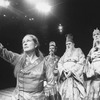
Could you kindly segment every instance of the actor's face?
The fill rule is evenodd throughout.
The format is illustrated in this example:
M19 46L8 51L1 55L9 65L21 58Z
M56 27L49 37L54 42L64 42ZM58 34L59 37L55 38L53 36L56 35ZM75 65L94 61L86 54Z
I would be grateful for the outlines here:
M23 49L25 52L32 51L36 48L36 44L34 42L32 37L27 35L27 36L24 37L22 43Z
M96 41L100 41L100 33L97 33L93 34L93 39Z
M72 49L74 45L72 42L67 42L66 45L66 49Z
M55 46L49 46L49 51L52 55L55 51Z

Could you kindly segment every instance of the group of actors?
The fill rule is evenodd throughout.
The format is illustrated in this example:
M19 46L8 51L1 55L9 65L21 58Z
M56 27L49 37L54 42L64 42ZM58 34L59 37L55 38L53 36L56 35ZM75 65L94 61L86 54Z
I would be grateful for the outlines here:
M81 49L82 48L76 48L73 40L73 36L71 34L67 34L66 37L65 46L66 44L66 49L64 53L61 57L59 57L55 54L57 49L56 44L53 40L49 44L49 53L48 55L44 57L42 52L40 51L39 46L40 45L37 37L32 34L27 34L22 40L22 44L23 52L20 54L7 50L1 43L0 46L0 56L5 60L12 64L14 67L14 75L16 78L16 86L14 90L11 95L11 100L100 100L100 30L98 29L94 29L93 34L93 45L87 56L86 57Z

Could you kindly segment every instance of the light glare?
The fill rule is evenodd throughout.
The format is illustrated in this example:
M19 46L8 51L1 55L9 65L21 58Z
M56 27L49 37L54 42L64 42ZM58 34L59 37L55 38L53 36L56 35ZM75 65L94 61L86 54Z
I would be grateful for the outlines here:
M0 6L4 7L8 7L10 3L9 1L1 0L0 2Z
M64 32L63 31L63 27L60 23L58 27L60 33Z
M35 0L28 0L26 1L30 3L30 4L34 4Z
M36 9L41 12L46 13L50 12L51 8L51 6L49 4L45 3L39 3L36 5Z

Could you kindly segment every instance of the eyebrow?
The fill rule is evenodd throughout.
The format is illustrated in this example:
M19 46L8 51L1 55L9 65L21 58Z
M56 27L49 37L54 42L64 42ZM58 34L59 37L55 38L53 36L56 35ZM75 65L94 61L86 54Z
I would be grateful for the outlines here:
M66 43L66 45L71 44L73 43Z

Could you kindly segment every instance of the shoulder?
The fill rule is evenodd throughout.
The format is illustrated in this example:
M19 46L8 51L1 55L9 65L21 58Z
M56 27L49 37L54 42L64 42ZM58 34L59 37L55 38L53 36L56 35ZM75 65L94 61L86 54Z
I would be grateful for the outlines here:
M44 60L48 60L49 56L50 55L48 55L44 57Z
M56 55L55 54L54 61L58 62L60 57L59 57Z
M58 63L59 63L63 62L65 54L65 52L60 58L59 56L59 60Z
M44 58L43 57L39 57L36 61L37 64L39 65L43 65L44 61Z
M60 57L56 55L55 56L55 57L58 61L60 58Z
M74 48L77 49L75 50L82 51L81 48L77 47L79 48Z
M79 55L84 55L84 54L81 48L76 48L76 53Z
M80 48L75 48L77 52L82 52L82 49Z

